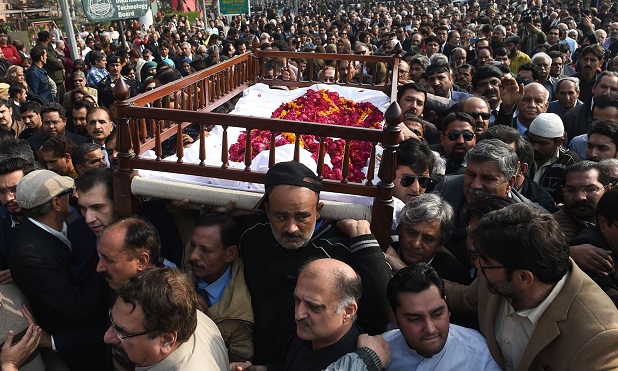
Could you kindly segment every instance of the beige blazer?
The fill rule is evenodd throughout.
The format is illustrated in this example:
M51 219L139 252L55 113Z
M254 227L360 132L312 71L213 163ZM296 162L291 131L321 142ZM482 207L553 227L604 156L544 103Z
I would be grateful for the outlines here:
M598 370L618 370L618 310L606 294L571 260L572 272L564 287L539 320L521 359L517 371L532 370L557 370L561 371ZM455 313L465 312L478 314L481 333L485 336L492 355L501 368L505 369L505 363L495 337L494 319L500 300L500 296L489 293L485 276L480 273L476 280L469 286L446 282L446 300L451 311Z

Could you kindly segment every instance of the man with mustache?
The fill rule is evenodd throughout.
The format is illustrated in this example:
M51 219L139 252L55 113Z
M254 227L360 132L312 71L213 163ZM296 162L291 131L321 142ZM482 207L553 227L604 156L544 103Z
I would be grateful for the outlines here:
M465 158L467 152L476 145L476 124L473 118L469 114L458 112L447 115L442 122L442 133L440 137L440 145L433 145L432 149L439 152L442 157L446 159L446 169L445 174L456 174L461 172L466 165Z
M448 175L435 187L435 192L440 193L443 197L454 209L455 221L455 228L452 236L446 246L464 265L469 265L465 245L467 225L462 217L462 210L465 206L488 195L494 195L513 198L517 202L532 204L532 202L513 188L515 183L518 169L518 157L514 150L507 144L497 139L486 139L481 141L465 155L467 166L465 174L457 175Z
M244 265L238 254L238 246L240 234L238 224L226 213L211 212L199 217L190 241L189 270L195 281L200 309L214 321L222 334L227 349L230 362L246 361L253 358L253 312L251 301L244 274Z
M10 103L5 99L0 99L0 130L5 130L11 132L16 138L27 128L23 122L14 120L13 117L13 109Z
M574 152L563 147L564 139L564 127L562 121L558 115L551 113L540 113L532 122L527 134L529 140L534 150L534 158L536 165L536 170L533 176L533 180L549 192L557 203L561 202L560 182L565 168L570 165L580 161L579 156Z
M268 366L253 366L247 362L240 366L244 369L259 371L264 370L284 370L307 371L323 370L330 364L346 354L356 350L359 336L364 332L355 321L362 290L361 278L350 266L336 259L322 258L308 262L300 271L293 294L294 304L294 319L296 323L295 331L285 346L282 360Z
M562 193L564 205L562 209L553 214L558 222L568 242L569 242L588 225L596 223L596 208L599 200L605 192L612 188L609 178L609 171L605 166L591 161L582 161L566 168L563 177Z
M100 146L108 166L110 165L107 153L107 149L105 147L106 138L110 135L115 125L111 122L109 111L103 107L94 107L88 110L86 121L86 129L89 137L92 141Z
M618 350L614 345L618 339L618 313L615 306L599 286L570 259L564 235L555 219L550 215L525 204L518 203L492 212L484 216L470 233L479 254L476 264L480 273L472 284L468 286L445 282L446 302L453 313L476 313L479 319L480 331L486 339L491 355L503 370L578 370L613 369L618 367ZM577 193L582 193L578 185Z
M238 219L242 232L239 247L245 268L245 277L250 294L255 317L254 334L254 363L263 365L279 361L286 341L293 329L294 308L293 291L300 267L310 258L333 258L350 265L363 280L363 295L358 305L359 325L370 334L383 333L388 321L388 306L385 299L385 291L390 274L390 270L367 221L345 220L338 222L323 219L320 214L323 204L318 198L323 186L314 172L299 162L281 162L270 167L265 177L265 195L258 206L264 208L264 212L257 212Z
M593 95L592 89L597 81L598 72L600 67L603 66L605 54L603 47L597 44L589 45L583 48L580 54L579 61L580 59L581 71L572 76L579 78L580 82L580 100L586 103L590 102Z

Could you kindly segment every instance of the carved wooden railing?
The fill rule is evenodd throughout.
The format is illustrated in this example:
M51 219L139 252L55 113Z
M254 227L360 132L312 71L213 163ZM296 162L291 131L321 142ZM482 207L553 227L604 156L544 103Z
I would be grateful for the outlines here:
M131 181L136 169L142 169L234 180L263 184L265 173L250 171L252 154L247 150L242 170L229 168L227 128L231 126L252 130L283 131L294 133L299 138L299 134L311 134L320 137L320 150L318 158L318 174L324 173L325 137L338 137L346 140L341 181L323 180L325 191L374 197L372 209L372 229L384 249L388 244L391 230L393 181L395 176L395 154L399 139L401 112L397 103L393 102L385 114L386 124L382 130L325 125L312 123L231 115L210 112L215 108L232 98L254 82L262 80L260 76L260 59L269 56L265 53L258 56L246 53L202 71L130 99L128 87L123 83L117 84L114 91L118 131L118 167L114 174L114 198L116 211L121 215L134 214L137 208L137 200L131 193ZM350 140L362 140L372 143L367 185L348 182L350 149ZM205 162L207 150L204 139L206 130L210 125L222 125L224 129L222 139L221 166L206 166ZM183 163L184 153L182 142L182 129L191 123L199 126L199 164ZM176 162L162 161L162 142L175 134L177 138ZM379 171L380 181L375 185L373 176L376 165L375 152L377 144L384 148ZM388 80L392 84L376 87L380 90L389 89L396 93L397 59L389 58L394 64L394 72ZM141 159L140 154L147 150L154 150L157 159ZM272 135L269 165L275 164L274 135ZM298 161L300 154L300 142L297 138L295 145L294 159ZM287 86L304 86L312 82L298 81ZM271 85L280 85L283 81L271 81ZM328 54L332 59L340 59L338 55ZM376 86L360 85L370 89ZM248 142L246 147L250 150L251 146ZM387 58L383 57L363 57L368 58Z

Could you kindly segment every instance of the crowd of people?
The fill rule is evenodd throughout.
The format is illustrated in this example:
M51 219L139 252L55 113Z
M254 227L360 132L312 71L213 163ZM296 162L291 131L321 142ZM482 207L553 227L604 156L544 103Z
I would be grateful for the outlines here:
M590 4L572 1L458 2L341 3L333 0L301 2L293 13L282 4L270 3L248 16L208 16L206 23L181 16L157 17L155 24L147 27L134 20L108 26L86 25L76 37L79 55L73 57L59 28L39 32L31 50L0 28L0 312L9 319L0 326L2 370L398 370L527 370L531 369L596 370L618 368L618 276L614 265L618 258L618 122L618 4L603 0ZM184 201L140 200L138 214L126 217L116 213L114 191L116 140L113 89L121 78L133 97L246 52L257 50L399 57L397 102L402 110L401 141L397 149L393 199L395 219L389 248L382 252L367 220L329 220L321 217L321 179L302 163L280 162L266 173L264 196L255 210L217 209ZM393 65L291 57L282 62L263 57L262 78L333 83L387 84ZM183 143L190 145L195 132L187 132Z

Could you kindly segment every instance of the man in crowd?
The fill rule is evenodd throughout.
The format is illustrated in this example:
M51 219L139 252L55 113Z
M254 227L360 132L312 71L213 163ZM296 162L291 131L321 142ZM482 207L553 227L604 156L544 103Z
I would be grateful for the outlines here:
M20 224L24 221L24 216L16 200L16 187L25 174L32 170L33 166L25 159L17 157L13 158L3 159L0 163L0 201L2 206L0 208L0 219L1 223L0 230L0 284L9 282L11 279L8 263L9 252L13 250L14 246L13 242L17 236Z
M609 121L600 120L593 123L587 135L588 138L586 150L586 159L596 162L612 158L618 158L618 123Z
M435 145L433 149L438 151L446 160L446 174L455 174L464 169L466 165L465 160L466 153L475 146L476 142L475 128L476 126L474 119L467 114L458 112L449 114L442 122L442 133L440 137L440 146Z
M244 265L238 254L238 246L240 234L238 224L226 213L211 212L200 216L196 224L190 243L189 270L196 282L196 289L201 308L205 314L215 322L221 333L227 349L230 362L239 362L252 359L253 355L253 311L251 305L251 301L244 274Z
M599 76L598 69L603 65L604 61L605 53L602 47L597 44L589 45L583 48L580 53L579 59L581 66L581 71L577 73L573 76L578 78L580 82L580 98L585 104L589 104L594 93L593 90L595 85L597 85Z
M50 86L50 80L44 68L47 61L47 50L41 46L35 46L30 52L32 60L32 64L26 72L26 81L30 90L46 102L53 102L54 100Z
M71 159L76 172L78 176L83 174L87 171L96 168L103 168L107 167L104 154L100 146L94 143L84 143L74 147L71 153Z
M450 310L455 313L466 311L478 313L481 332L485 337L492 356L502 369L526 370L531 369L587 369L618 367L618 350L611 345L618 336L618 312L609 298L579 267L570 260L563 233L553 217L528 205L515 204L493 212L483 217L472 231L471 235L479 254L477 265L481 273L469 287L446 282L446 301Z
M396 250L387 252L386 257L394 273L409 265L414 265L420 263L426 263L432 266L440 276L452 281L469 284L471 280L467 268L456 259L444 246L451 236L454 228L453 219L453 208L437 194L423 194L406 203L399 215L397 227L398 240L393 245Z
M142 272L154 268L158 261L161 248L159 234L153 225L146 220L136 217L129 217L115 222L107 227L100 236L97 248L100 258L96 268L97 272L102 273L112 290L118 291L123 284L132 277L138 276Z
M254 364L265 364L278 361L285 342L293 328L293 285L300 267L310 258L330 257L348 264L358 272L363 282L363 296L359 304L359 325L370 333L381 333L388 320L384 292L390 272L383 253L371 233L368 222L347 220L335 224L320 218L320 212L323 206L319 199L319 193L322 187L315 173L299 162L281 162L271 167L266 174L265 183L266 191L262 202L265 212L238 219L242 232L239 246L245 267L245 276L250 293L255 317L254 336L255 355Z
M132 81L121 75L121 68L122 70L121 60L119 56L114 55L107 58L107 65L106 67L109 73L98 82L97 91L99 103L100 106L105 107L109 109L116 99L114 98L113 93L114 88L119 81L117 80L121 78L130 89L130 97L134 97L137 93L136 89Z
M101 147L106 162L109 167L110 164L108 158L107 151L105 147L107 137L108 137L114 128L114 123L111 122L110 113L105 107L94 107L89 109L87 115L87 123L86 128L89 138Z
M574 164L566 168L564 172L562 184L562 196L564 204L563 208L553 215L559 224L562 231L565 234L567 243L577 235L586 225L595 223L596 219L596 207L599 200L606 191L612 188L609 180L609 176L607 168L595 162L587 161L584 161ZM577 257L573 258L577 261Z
M391 349L391 358L385 370L401 370L422 366L434 370L460 370L465 369L500 370L489 351L485 339L477 332L471 329L451 324L449 320L450 314L446 301L444 282L441 277L431 265L422 262L404 268L397 272L388 284L387 295L398 328L382 334Z
M598 75L596 82L592 88L592 97L587 100L580 94L580 98L584 103L571 109L562 117L569 141L581 134L585 134L589 131L589 127L592 117L596 118L593 114L594 102L601 94L618 93L618 72L604 71ZM581 79L580 81L580 90L581 88ZM599 117L598 119L603 119Z
M511 73L517 74L521 65L525 64L530 62L530 57L526 54L519 50L521 40L519 36L508 36L504 41L504 45L507 50L509 50L510 69Z
M454 82L454 73L449 64L439 63L432 63L427 69L428 80L429 86L431 86L435 95L449 99L455 102L458 102L469 95L468 93L455 91L453 90Z
M534 149L534 157L536 165L536 170L534 173L533 180L547 190L552 196L557 203L561 201L560 183L565 168L572 164L580 161L579 156L572 151L565 149L562 145L564 142L564 128L562 121L558 115L551 113L541 113L531 123L527 134L528 138Z
M137 367L142 370L158 371L174 369L179 370L226 370L230 368L223 340L215 324L205 315L196 309L197 300L192 280L183 272L170 268L161 268L150 270L132 278L119 288L117 300L109 311L110 326L104 336L105 342L111 346L114 358L121 366L130 368Z
M412 199L424 193L431 184L432 180L432 175L436 160L433 153L427 144L420 140L412 138L400 143L397 149L397 162L393 192L393 196L404 204L408 202Z
M397 100L403 116L409 113L421 118L422 116L427 95L427 89L418 83L408 83L399 87L397 94Z
M66 136L76 144L86 143L87 139L76 134L66 130L66 119L64 110L61 105L54 103L49 103L41 111L42 126L38 133L28 139L31 147L36 157L39 149L46 140L57 135Z
M92 102L83 99L73 103L70 108L71 110L73 128L76 134L78 134L84 137L88 137L87 123L87 114L90 109L94 106Z
M472 117L475 121L475 134L479 135L488 129L490 116L490 108L489 104L487 100L480 97L472 96L462 100L457 107L458 112L466 113Z
M562 117L571 109L584 103L579 98L580 93L579 80L574 77L563 77L556 82L555 91L555 100L550 103L547 109L547 113L554 113L561 117Z
M41 110L41 106L38 102L34 101L29 101L21 104L19 110L20 116L22 121L27 128L19 135L19 139L23 139L26 140L38 133L42 125L42 122L40 114Z
M16 201L26 218L20 226L18 235L14 243L15 247L9 257L9 264L13 280L23 290L32 308L32 312L44 332L41 337L40 347L55 350L67 364L70 370L81 370L86 363L92 369L104 369L104 347L102 341L105 322L105 313L107 292L104 281L91 270L77 270L78 266L74 258L76 246L68 239L66 220L71 212L69 205L69 196L73 191L73 179L60 176L48 170L36 170L24 176L17 185Z
M63 136L54 136L44 142L40 148L38 153L39 161L43 167L56 173L62 176L67 176L74 179L78 176L73 164L71 154L76 145L71 140Z
M20 121L15 121L13 118L13 109L9 101L0 98L0 130L10 131L17 139L20 135L26 128L24 123Z

